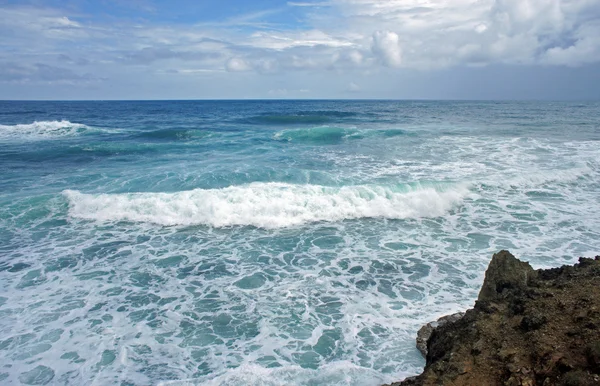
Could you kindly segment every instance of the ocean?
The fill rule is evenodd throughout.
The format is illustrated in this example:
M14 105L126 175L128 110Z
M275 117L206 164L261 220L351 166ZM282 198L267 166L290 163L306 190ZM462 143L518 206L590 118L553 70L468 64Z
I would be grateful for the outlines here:
M419 373L425 363L415 347L416 331L426 322L473 305L491 255L504 248L538 268L574 263L579 256L595 256L600 250L600 102L282 101L148 101L32 102L2 101L0 111L0 384L112 385L379 385Z

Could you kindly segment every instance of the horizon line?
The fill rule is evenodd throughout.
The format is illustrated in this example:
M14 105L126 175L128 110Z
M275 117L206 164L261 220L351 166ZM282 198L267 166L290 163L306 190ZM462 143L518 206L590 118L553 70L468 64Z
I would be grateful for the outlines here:
M290 101L389 101L408 102L412 101L427 102L525 102L596 102L600 101L600 97L596 98L556 99L524 98L525 99L504 98L488 99L456 98L195 98L173 99L73 99L0 99L0 102L203 102L220 102L230 101L234 102L265 101L279 102Z

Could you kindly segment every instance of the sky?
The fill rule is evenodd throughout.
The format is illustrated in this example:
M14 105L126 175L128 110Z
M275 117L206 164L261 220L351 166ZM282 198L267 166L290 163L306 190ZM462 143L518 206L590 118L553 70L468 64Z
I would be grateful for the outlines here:
M0 0L0 99L244 99L248 98L337 99L600 99L600 0L169 0Z

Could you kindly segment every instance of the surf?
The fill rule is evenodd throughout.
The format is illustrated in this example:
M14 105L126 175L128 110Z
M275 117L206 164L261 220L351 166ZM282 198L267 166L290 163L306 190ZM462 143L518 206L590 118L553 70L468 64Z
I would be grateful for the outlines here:
M30 124L0 125L0 140L13 140L17 139L36 140L50 139L57 138L77 136L93 130L92 128L84 124L75 123L65 120L59 121L35 121Z
M469 193L468 187L460 184L442 188L433 186L408 185L394 186L362 185L357 186L331 187L316 185L297 185L271 182L267 183L254 183L242 186L232 186L221 189L197 189L172 193L87 194L76 190L66 190L62 193L69 203L69 214L72 218L105 222L116 222L121 221L151 223L164 226L185 225L206 225L216 227L241 226L252 226L260 228L283 228L324 221L328 222L364 218L402 219L436 217L443 215L459 204Z

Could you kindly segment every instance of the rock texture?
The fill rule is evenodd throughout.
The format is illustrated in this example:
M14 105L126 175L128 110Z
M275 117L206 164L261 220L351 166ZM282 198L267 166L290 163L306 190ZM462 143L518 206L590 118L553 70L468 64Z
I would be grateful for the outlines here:
M467 311L463 317L434 329L427 343L426 367L421 375L394 384L394 386L425 385L525 385L529 386L574 385L600 385L600 256L594 259L580 258L578 264L547 270L533 270L529 264L520 261L505 250L494 256L488 268L482 288L474 308Z
M437 321L428 323L425 325L418 331L416 341L416 347L426 359L427 351L427 343L431 335L436 328L444 325L448 323L452 323L456 321L464 316L464 312L460 312L453 314L444 316L438 319Z

